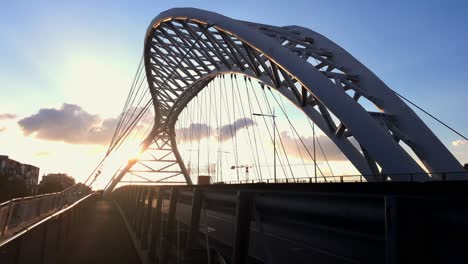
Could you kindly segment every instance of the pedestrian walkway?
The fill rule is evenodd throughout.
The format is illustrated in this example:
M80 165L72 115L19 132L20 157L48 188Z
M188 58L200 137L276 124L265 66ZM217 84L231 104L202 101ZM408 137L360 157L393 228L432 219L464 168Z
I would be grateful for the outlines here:
M89 205L87 220L85 224L80 226L80 230L76 230L76 235L72 242L68 246L66 253L61 263L94 264L110 263L114 264L123 263L141 263L139 258L123 221L112 201L103 200L99 200L94 203Z

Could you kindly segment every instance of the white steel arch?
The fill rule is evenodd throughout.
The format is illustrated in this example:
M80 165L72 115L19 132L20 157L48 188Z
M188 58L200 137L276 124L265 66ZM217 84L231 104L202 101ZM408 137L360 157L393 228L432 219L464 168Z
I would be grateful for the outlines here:
M279 27L235 20L219 14L194 8L175 8L161 13L152 21L145 38L144 56L146 73L156 113L154 128L143 144L144 149L154 144L156 150L171 152L177 160L165 170L173 175L178 172L184 175L188 184L192 184L176 146L174 126L180 111L214 76L230 73L244 74L274 88L302 110L340 149L360 172L370 181L382 180L387 175L392 174L392 180L407 181L410 173L419 174L413 179L426 181L430 177L423 172L463 172L463 167L424 123L394 92L373 73L342 48L325 37L309 29L297 26ZM135 162L129 162L122 172L114 178L109 187L111 191ZM400 140L408 145L422 162L423 168L400 146ZM368 112L361 104L364 98L373 103L380 111ZM465 179L464 173L457 176L448 176L450 180ZM352 137L359 144L352 144Z

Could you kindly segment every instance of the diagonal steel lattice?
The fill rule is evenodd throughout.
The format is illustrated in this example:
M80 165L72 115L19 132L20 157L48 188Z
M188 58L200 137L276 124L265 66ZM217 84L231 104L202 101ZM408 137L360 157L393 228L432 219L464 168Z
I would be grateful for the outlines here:
M212 12L191 8L176 8L163 12L152 21L146 33L144 49L144 65L155 112L155 122L151 132L142 145L154 157L154 161L168 164L154 172L161 173L163 179L183 175L188 185L192 183L177 147L174 129L179 113L215 76L236 73L255 79L280 93L301 110L329 137L360 172L370 181L380 180L379 175L400 174L391 180L408 180L408 173L418 174L416 180L426 180L430 177L424 172L450 172L463 171L462 166L418 116L384 83L373 73L342 48L327 38L309 29L297 26L279 27L237 20ZM136 163L141 161L134 160L128 163L112 180L107 189L112 190L132 167ZM422 166L400 145L401 141L410 147L421 161ZM375 104L379 112L369 112L362 106L364 102ZM464 179L464 174L449 176L451 180Z

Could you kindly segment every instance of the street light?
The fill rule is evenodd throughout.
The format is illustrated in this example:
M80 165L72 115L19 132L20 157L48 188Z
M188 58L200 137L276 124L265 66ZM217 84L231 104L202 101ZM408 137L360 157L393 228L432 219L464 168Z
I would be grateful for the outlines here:
M277 182L276 165L276 126L275 117L276 119L275 111L273 107L273 113L272 115L260 113L252 113L252 115L266 117L271 117L273 120L273 137L274 157L274 176L274 180L275 184Z

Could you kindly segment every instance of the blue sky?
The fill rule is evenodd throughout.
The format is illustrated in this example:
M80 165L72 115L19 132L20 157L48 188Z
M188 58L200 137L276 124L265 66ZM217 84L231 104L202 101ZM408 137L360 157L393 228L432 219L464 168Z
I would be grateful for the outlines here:
M464 1L288 1L120 1L116 0L108 1L32 1L19 0L2 2L0 17L0 113L13 113L20 118L34 114L41 108L58 108L64 103L78 104L88 112L104 117L115 117L123 104L142 50L144 34L149 23L160 12L173 7L196 7L220 13L234 18L282 26L295 24L310 28L328 37L343 47L368 67L393 89L407 97L453 126L464 134L468 134L468 123L466 118L468 93L466 78L468 74L468 16L468 2ZM417 112L447 145L460 138ZM33 162L41 162L19 152L17 156ZM3 146L12 157L17 153ZM106 97L106 106L99 102ZM78 60L82 68L74 67ZM0 150L2 144L0 135ZM468 155L463 154L468 161Z

